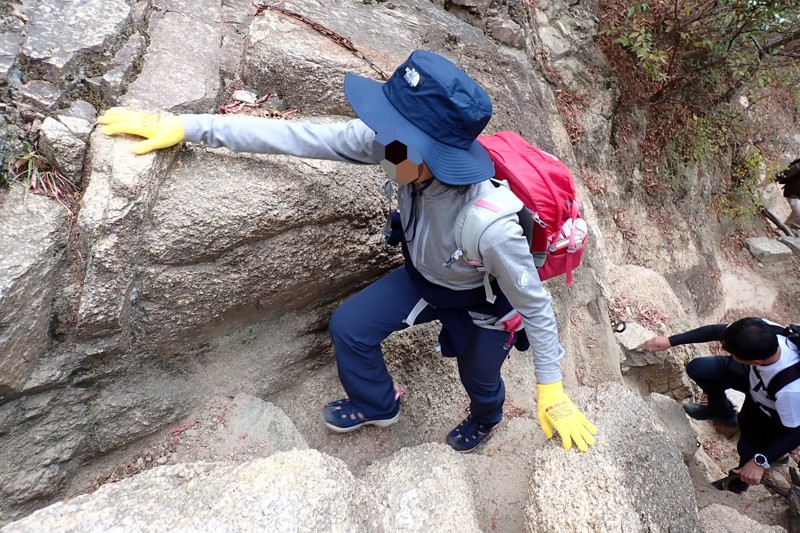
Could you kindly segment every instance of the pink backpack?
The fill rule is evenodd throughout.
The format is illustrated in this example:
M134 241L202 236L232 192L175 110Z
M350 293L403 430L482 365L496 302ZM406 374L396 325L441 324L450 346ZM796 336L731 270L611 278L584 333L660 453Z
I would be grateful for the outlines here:
M489 135L480 136L478 140L487 151L495 165L495 183L499 187L486 197L478 199L463 208L458 218L456 236L461 255L467 262L481 269L482 263L478 250L479 237L491 223L508 214L517 212L525 235L528 239L540 279L545 280L564 274L568 285L572 284L572 271L579 266L587 245L588 231L586 223L580 216L580 205L576 198L574 180L568 168L556 157L531 145L515 132L505 131Z

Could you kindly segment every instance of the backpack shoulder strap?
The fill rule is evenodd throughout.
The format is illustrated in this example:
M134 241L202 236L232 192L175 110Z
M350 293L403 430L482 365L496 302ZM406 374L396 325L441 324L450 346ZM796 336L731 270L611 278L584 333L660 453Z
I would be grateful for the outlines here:
M796 324L791 324L787 327L776 325L770 324L771 329L775 332L776 335L780 335L786 337L788 341L792 343L800 351L800 326Z
M500 184L488 194L473 201L464 206L457 217L454 232L457 248L444 265L448 265L462 257L467 263L476 267L480 270L484 270L479 248L480 239L485 231L491 224L508 215L517 213L523 209L524 205L507 186ZM487 301L493 304L496 298L491 287L491 281L489 273L484 271L484 287Z
M494 222L508 215L517 213L524 208L523 204L507 186L500 185L488 194L473 201L464 206L456 219L455 232L456 245L462 252L464 259L475 266L481 266L482 262L479 251L479 241L486 229Z
M776 394L784 387L790 383L800 378L800 362L797 363L785 368L776 374L771 380L765 391L768 399L775 401Z
M774 401L777 393L784 387L790 383L800 378L800 361L790 366L785 368L776 374L771 380L765 391L767 398ZM770 324L771 329L778 335L786 337L789 341L797 347L800 347L800 326L792 324L787 327Z

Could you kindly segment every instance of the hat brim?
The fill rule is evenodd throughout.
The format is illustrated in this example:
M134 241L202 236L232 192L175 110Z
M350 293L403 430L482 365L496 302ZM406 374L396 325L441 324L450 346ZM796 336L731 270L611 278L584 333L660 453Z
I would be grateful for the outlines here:
M382 83L349 72L344 79L344 92L351 106L360 119L376 132L381 134L390 133L399 141L418 150L435 178L449 185L468 185L487 180L494 176L494 166L487 152L477 141L473 142L469 150L460 149L439 142L417 127L400 114L385 96Z

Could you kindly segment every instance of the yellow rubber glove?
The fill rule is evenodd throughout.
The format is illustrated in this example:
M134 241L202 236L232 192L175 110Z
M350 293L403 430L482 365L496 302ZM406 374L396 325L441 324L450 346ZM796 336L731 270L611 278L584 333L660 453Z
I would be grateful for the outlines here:
M562 381L549 384L537 384L537 412L540 423L545 434L548 439L553 437L553 428L562 437L562 445L564 449L571 449L573 441L580 451L587 451L589 446L595 444L595 439L592 435L596 434L598 430L577 408L564 392Z
M124 108L111 108L98 118L99 122L106 125L103 131L106 135L113 135L123 133L144 137L148 140L141 141L134 145L133 152L138 155L144 154L153 150L171 147L183 141L185 137L184 127L180 117L172 114L158 114L146 113Z

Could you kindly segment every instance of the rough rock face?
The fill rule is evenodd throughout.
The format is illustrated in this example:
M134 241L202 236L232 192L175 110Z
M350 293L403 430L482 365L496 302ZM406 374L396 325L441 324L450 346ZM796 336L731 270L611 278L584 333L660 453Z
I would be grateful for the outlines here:
M768 526L759 523L743 515L736 510L724 505L717 504L713 504L702 509L699 513L704 533L748 533L753 531L757 531L765 533L783 533L786 531L783 527L777 526Z
M65 0L56 4L43 0L26 0L20 8L27 19L25 30L26 36L20 51L20 59L27 64L28 72L43 76L45 80L58 84L79 81L91 67L92 56L106 54L125 40L127 27L130 22L131 7L122 0Z
M101 532L121 528L133 532L171 531L182 528L197 531L349 531L370 533L385 531L423 532L432 531L455 531L478 532L471 481L464 459L443 444L430 444L404 450L391 458L373 466L363 480L355 478L341 461L314 450L280 452L265 459L256 459L236 465L227 463L198 463L159 467L118 483L104 486L94 493L48 507L3 528L5 533L43 531Z
M39 360L51 346L48 332L52 301L57 290L59 260L66 236L62 226L66 213L59 205L41 196L27 194L23 186L15 185L0 201L0 270L3 274L0 278L0 355L0 396L17 392L22 388Z
M423 532L454 529L466 532L481 532L475 511L474 490L468 466L460 456L454 456L454 451L444 444L429 444L418 447L404 449L389 458L370 467L363 480L387 511L383 516L383 526L386 531Z
M72 245L80 262L65 273L63 286L38 286L49 291L38 314L29 304L14 324L31 339L28 356L9 350L0 351L0 364L15 369L11 391L23 397L0 406L6 438L21 444L0 450L0 457L15 466L0 473L3 496L16 508L8 517L65 488L78 459L104 453L153 432L189 413L192 403L213 391L244 387L253 394L268 395L294 384L331 353L324 325L334 304L398 263L398 251L382 246L378 235L388 207L380 194L380 170L336 163L227 153L189 146L138 157L130 153L131 140L87 132L85 121L93 120L93 106L80 100L56 116L44 115L82 95L100 106L114 104L188 112L210 112L229 95L220 76L239 77L254 93L277 93L285 107L299 108L303 118L321 115L323 120L343 120L336 114L351 114L340 87L344 71L375 75L366 63L307 25L273 11L254 19L249 1L215 3L171 0L158 9L142 4L116 2L105 16L96 16L99 3L72 1L59 13L30 0L17 6L32 19L4 10L3 29L27 33L18 49L6 38L10 82L20 98L16 106L24 116L42 116L43 147L60 170L84 190ZM380 67L389 71L414 48L423 47L445 53L466 68L488 89L496 103L492 129L518 129L539 145L568 157L570 149L562 137L554 139L553 100L522 52L496 45L480 29L432 4L346 4L333 9L309 1L287 6L349 37ZM95 35L76 30L56 55L48 55L46 43L59 38L54 28L74 26L89 16L104 20ZM25 272L24 279L36 279L35 273L53 266L45 249ZM590 298L595 286L591 276L577 277L581 297ZM57 345L48 345L52 329L61 333ZM48 427L46 440L34 437ZM25 71L25 85L14 81ZM563 306L573 296L562 293Z
M551 447L537 451L534 459L537 475L531 486L531 502L526 511L528 518L528 531L663 531L700 532L696 503L689 474L680 454L667 436L668 430L655 416L643 400L619 384L607 384L577 400L586 415L602 429L596 444L588 454L575 454Z
M529 424L509 423L491 440L488 454L460 455L442 443L407 447L370 466L362 477L355 477L341 461L314 450L291 450L294 443L305 446L291 422L275 407L243 394L235 399L236 416L228 431L247 431L248 438L267 441L253 450L272 456L233 463L193 463L159 467L63 503L54 504L3 528L2 532L45 531L95 532L122 528L128 531L169 531L177 529L234 531L247 530L294 531L395 531L412 532L443 531L521 531L521 527L500 519L491 505L522 501L514 494L518 483L529 487L528 531L581 531L696 531L697 514L686 475L664 484L643 479L645 466L630 465L619 451L619 442L633 442L645 454L665 463L658 473L674 468L686 473L668 442L654 439L650 430L655 421L642 402L629 395L620 402L633 408L622 416L629 430L610 439L618 442L586 454L565 451L555 442L535 444L531 465L521 442L531 440ZM687 495L680 504L664 505L666 485ZM496 494L499 502L487 502L483 487L494 482L506 489ZM599 393L610 398L627 395L618 385ZM583 410L597 395L579 394ZM649 424L637 428L629 423L643 415Z
M210 397L231 398L243 392L279 402L303 435L292 442L327 449L359 475L373 462L387 458L371 472L365 513L343 527L370 531L455 520L446 507L456 500L468 511L459 528L489 530L500 512L525 499L526 480L514 479L519 501L505 495L470 501L470 492L452 496L441 485L451 474L469 485L463 462L434 445L461 417L466 402L453 361L437 358L435 324L391 338L383 345L395 379L409 386L402 420L393 428L334 440L320 429L318 406L341 395L326 326L331 311L341 300L400 263L399 253L382 245L379 234L388 206L379 189L383 176L378 169L276 156L239 154L186 145L139 157L131 154L132 138L105 136L91 126L97 112L116 104L189 113L213 113L237 87L275 97L271 115L296 107L300 119L345 120L353 116L340 89L345 71L379 78L366 61L300 20L269 10L255 18L251 0L71 1L13 0L0 5L0 167L24 150L21 138L39 136L39 149L84 193L75 218L42 197L22 194L20 186L0 191L0 440L0 524L81 489L73 479L96 458L151 437L197 410ZM674 213L671 220L690 250L682 257L653 252L674 237L652 222L634 193L640 170L619 164L612 140L617 94L608 66L595 44L597 21L589 3L555 1L492 3L484 0L367 2L321 2L301 0L281 4L343 36L380 69L389 72L416 47L442 53L469 71L491 94L496 109L488 131L511 129L563 159L574 170L591 236L590 250L570 289L559 280L548 282L567 354L563 366L567 387L621 380L622 353L609 328L605 296L624 294L631 276L644 277L650 290L633 291L631 297L659 302L677 328L721 309L714 259L716 235L704 225L690 225ZM129 483L145 512L163 512L144 504L148 482L180 492L183 503L218 505L198 487L233 484L228 495L255 504L258 494L240 492L242 480L263 482L263 472L286 471L286 484L302 486L301 471L273 462L168 469ZM664 484L647 491L629 478L615 439L603 450L611 465L604 469L585 456L566 454L566 460L621 488L601 494L595 504L615 510L607 523L579 514L586 523L624 527L661 527L662 522L644 515L654 500L671 498ZM514 473L519 450L546 444L534 421L532 367L516 353L505 369L510 423L496 439L507 472ZM688 352L680 351L629 372L646 393L689 394L680 372ZM315 481L363 496L364 489L336 460L310 452L288 454L316 474ZM587 94L589 103L576 114L585 131L573 147L557 108L554 88L560 96ZM133 525L111 511L76 523ZM676 509L688 508L684 477L663 479L677 488ZM713 184L701 181L695 168L688 186L705 201ZM591 410L590 417L610 436L616 422ZM388 516L378 511L390 496L407 504ZM426 476L430 497L418 494L412 473ZM691 511L680 521L672 510L661 519L694 528ZM536 455L554 485L562 484L552 463ZM186 524L220 525L201 511ZM631 401L624 418L649 416ZM493 455L472 461L488 476ZM126 505L112 486L97 494ZM400 474L403 483L392 487L381 471ZM522 529L521 507L507 531ZM484 485L503 493L503 480L484 481ZM667 450L643 448L673 463ZM644 221L632 234L626 216ZM562 461L560 448L541 451ZM175 472L192 481L176 487ZM263 414L257 401L250 412L256 419ZM691 220L702 220L703 200ZM334 528L334 522L314 522L321 529ZM533 494L531 508L545 505Z
M104 486L91 495L80 496L66 503L59 503L3 528L4 532L69 531L90 533L108 531L119 528L132 532L170 531L179 530L232 532L249 530L292 531L333 531L342 530L367 533L384 531L378 520L379 507L374 498L349 472L342 462L313 450L285 452L239 465L218 463L199 463L160 467L121 482Z

